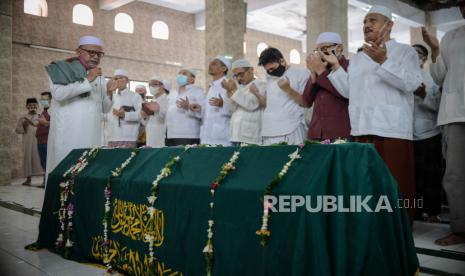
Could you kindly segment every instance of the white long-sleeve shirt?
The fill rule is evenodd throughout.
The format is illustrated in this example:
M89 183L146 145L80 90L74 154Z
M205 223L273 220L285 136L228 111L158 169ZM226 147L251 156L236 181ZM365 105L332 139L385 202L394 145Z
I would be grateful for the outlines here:
M434 80L438 85L443 87L438 117L438 125L443 125L458 122L465 122L465 53L464 49L465 45L465 25L445 33L447 34L442 38L440 46L440 54L435 63L431 64L430 69L431 74Z
M117 93L115 92L113 95L113 104L112 109L119 110L122 106L126 106L133 107L135 111L125 112L125 117L120 119L111 112L107 115L108 121L108 125L109 129L108 136L109 134L108 141L111 142L136 142L138 138L139 131L139 127L141 119L142 98L137 93L133 92L127 88Z
M291 87L300 94L302 95L309 77L310 73L307 69L300 69L291 67L287 69L282 77L275 77L267 74L266 87L266 107L263 112L262 119L262 136L267 136L271 137L276 136L282 136L287 135L295 131L300 124L305 124L304 113L304 109L291 98L277 85L279 79L286 77L289 81Z
M159 110L145 120L144 121L146 132L146 145L152 147L157 148L165 146L166 128L166 115L168 107L168 98L165 93L154 99L154 101L158 103L160 107Z
M439 86L435 84L428 71L426 70L421 70L424 85L425 83L425 88L426 94L425 99L415 95L414 102L414 111L413 140L422 140L430 138L437 135L441 132L440 128L437 125L437 120L438 112L441 96Z
M70 151L74 149L95 147L101 145L102 127L101 123L102 117L102 113L107 113L111 108L112 102L106 93L106 80L102 77L98 77L91 83L86 79L82 82L77 82L66 85L60 85L54 84L49 78L49 83L52 96L49 112L51 117L49 134L48 138L47 161L47 174L51 172L63 159Z
M230 122L230 142L237 142L255 144L259 145L262 141L261 133L262 115L263 109L260 105L258 98L249 91L252 84L256 86L261 95L265 95L265 88L266 84L262 80L255 79L255 80L246 85L240 85L233 95L229 99L229 97L224 98L225 102L233 113L232 114Z
M231 111L225 103L222 107L211 106L208 101L212 98L222 98L223 100L227 97L226 90L222 87L221 82L226 78L224 77L217 80L213 81L208 91L202 110L202 122L200 135L201 143L206 144L229 146L231 144L229 140L229 130Z
M415 50L409 45L398 43L393 39L385 43L387 54L387 60L381 65L374 61L362 51L356 54L351 61L347 72L341 68L329 74L328 78L336 89L345 97L349 99L349 114L351 126L351 135L356 136L366 135L413 140L413 124L414 92L420 85L422 81L418 56Z
M201 117L187 110L177 107L176 102L180 99L188 99L190 104L199 104L203 107L205 99L205 95L203 91L200 87L193 85L187 85L185 91L181 92L174 90L171 91L168 97L168 106L166 118L167 126L167 138L170 139L182 138L191 139L196 139L200 138L200 133Z

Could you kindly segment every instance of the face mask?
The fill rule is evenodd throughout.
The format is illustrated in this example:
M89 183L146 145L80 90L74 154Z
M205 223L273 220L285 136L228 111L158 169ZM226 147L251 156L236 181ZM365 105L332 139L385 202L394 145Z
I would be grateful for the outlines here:
M79 60L80 62L85 68L87 70L91 69L92 67L85 62L84 60L80 55Z
M140 95L142 99L145 100L145 94L141 93L137 93L139 94L139 97Z
M284 66L280 64L279 67L270 72L271 71L267 71L268 74L276 77L281 77L284 73L286 69L285 66Z
M45 108L48 108L49 106L49 101L47 100L40 100L40 104Z
M188 77L183 75L178 75L176 78L176 82L179 87L184 86L188 84Z
M160 85L156 85L154 86L149 86L149 90L152 95L154 95L158 93L160 89L161 86Z

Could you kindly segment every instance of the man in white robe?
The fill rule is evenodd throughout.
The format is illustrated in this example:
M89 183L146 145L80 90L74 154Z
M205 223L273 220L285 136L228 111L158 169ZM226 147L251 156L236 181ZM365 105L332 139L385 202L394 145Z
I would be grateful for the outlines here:
M209 73L213 80L208 91L206 99L202 109L200 104L198 104L191 106L191 111L196 113L199 118L202 118L202 123L200 136L201 144L231 146L229 139L229 129L231 113L230 109L224 103L223 99L227 97L226 92L222 85L223 80L227 80L226 76L231 66L230 60L223 56L218 56L209 63L208 73Z
M465 53L464 49L465 45L465 26L461 26L446 33L442 40L440 46L437 39L429 33L423 27L423 37L425 42L431 47L432 53L432 63L430 69L431 74L435 82L443 88L438 116L438 125L443 127L443 154L446 161L446 169L443 180L443 186L446 193L449 205L450 215L450 227L452 233L443 238L436 240L436 244L444 246L465 243L465 136ZM465 18L465 0L459 0L457 4L461 13L463 18Z
M134 92L129 89L129 83L128 72L123 69L116 69L113 80L117 82L117 89L113 94L113 102L111 114L108 114L108 122L109 132L108 143L109 147L137 147L137 143L139 132L139 127L141 120L141 114L143 98L140 95Z
M15 131L16 133L22 135L22 142L23 164L23 176L26 177L26 181L21 184L27 186L31 185L31 177L37 175L41 175L43 171L40 161L39 154L37 146L36 131L39 119L39 115L37 113L38 103L36 98L28 98L26 104L26 108L28 109L28 113L24 116L19 119Z
M199 86L195 85L196 74L197 74L196 70L188 68L184 68L179 71L176 78L177 90L172 89L168 97L168 106L166 118L167 132L166 146L174 146L194 144L200 144L200 133L201 117L198 113L190 112L190 105L199 105L200 107L204 105L205 97L205 93Z
M391 11L387 8L382 6L373 6L364 18L364 34L366 43L361 51L356 54L351 60L347 72L340 66L336 57L332 54L323 56L332 67L328 78L336 89L345 97L349 99L349 114L351 125L351 134L357 142L372 143L376 148L400 186L403 196L413 202L415 198L414 163L413 156L413 126L414 92L421 84L422 80L418 56L414 48L409 45L399 43L389 37L393 24ZM408 212L412 222L415 212L415 208L408 208Z
M150 92L153 96L153 101L144 103L144 107L141 112L141 116L142 116L145 127L146 141L146 145L152 147L157 148L165 146L166 132L166 116L168 105L168 100L167 95L164 88L163 81L160 77L152 77L149 81L149 88Z
M232 112L230 123L230 140L234 146L238 146L242 143L260 145L262 141L261 134L262 114L264 105L266 105L265 90L266 83L254 77L254 67L246 59L239 59L232 63L233 80L223 81L223 86L227 91L227 97L223 99Z
M77 57L62 61L57 61L46 67L49 77L50 89L52 96L50 107L51 122L48 140L46 174L50 173L73 149L97 147L101 145L102 129L101 121L102 115L110 110L112 104L110 91L115 87L115 83L111 81L107 83L102 76L102 70L98 66L104 54L102 41L96 37L86 36L80 38L78 48L76 49ZM70 74L78 77L69 79Z
M275 48L267 48L260 54L259 63L267 71L266 88L266 106L263 113L262 120L262 133L264 145L270 145L283 142L296 145L303 143L305 139L307 132L304 115L304 108L299 105L299 101L304 91L307 82L310 76L310 70L290 67L279 50Z

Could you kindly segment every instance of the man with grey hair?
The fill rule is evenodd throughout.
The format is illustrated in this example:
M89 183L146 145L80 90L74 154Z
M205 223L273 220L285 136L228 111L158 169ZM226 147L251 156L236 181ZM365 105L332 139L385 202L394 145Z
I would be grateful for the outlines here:
M448 201L450 208L450 225L452 233L443 238L436 240L436 244L444 246L465 243L465 171L464 167L465 161L465 84L464 80L465 64L465 54L464 50L465 40L465 26L461 26L446 33L442 40L440 46L437 39L423 28L423 40L431 47L432 53L431 59L433 63L430 68L431 75L437 84L443 86L443 90L438 115L438 125L443 127L443 153L446 160L446 169L443 180L443 187L446 192ZM461 13L463 18L465 18L465 0L459 0L457 4Z
M376 148L400 186L403 196L413 202L415 198L415 191L413 149L413 125L414 91L420 86L422 79L419 61L416 51L409 45L401 44L390 38L390 34L393 24L391 11L383 6L373 6L364 19L364 34L366 42L362 51L356 54L351 61L347 72L341 67L338 60L334 54L324 55L325 60L331 65L332 72L327 76L335 88L344 96L349 99L349 114L351 125L351 134L357 142L372 143ZM415 208L409 208L408 212L412 221L415 212Z
M261 122L262 108L266 105L265 90L266 83L254 77L254 69L250 63L244 59L240 59L232 62L232 67L233 79L222 81L222 86L227 90L227 97L223 99L232 112L230 123L230 140L234 146L238 146L242 143L253 144L257 145L261 144Z
M103 49L103 43L99 38L91 36L82 36L79 41L79 45L76 50L77 56L66 60L56 61L45 67L49 76L50 89L52 96L50 107L50 114L51 118L47 152L46 174L50 173L63 159L71 150L79 148L86 148L100 146L103 131L101 121L102 113L107 113L112 107L112 92L116 87L116 81L107 82L102 75L102 69L98 66L104 54Z

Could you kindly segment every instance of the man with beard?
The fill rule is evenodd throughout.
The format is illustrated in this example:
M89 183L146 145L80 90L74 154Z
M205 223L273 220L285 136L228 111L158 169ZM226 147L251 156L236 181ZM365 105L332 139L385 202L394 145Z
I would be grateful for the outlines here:
M261 136L261 117L266 100L264 96L265 90L265 83L254 76L254 68L246 59L240 59L232 62L233 79L223 81L222 84L227 91L227 96L224 100L232 112L230 123L230 140L234 146L240 146L241 143L260 145L262 141Z
M435 241L436 244L444 246L465 243L465 172L464 168L465 160L465 87L464 83L465 61L465 53L464 49L465 41L465 26L461 26L446 33L439 46L438 40L423 28L423 40L431 47L432 53L432 63L430 69L431 74L435 82L439 85L443 87L438 116L438 125L443 127L443 153L446 160L446 169L443 180L443 186L446 193L450 209L450 222L451 234ZM458 6L463 17L465 18L465 0L458 0Z
M51 118L47 152L47 174L53 170L72 149L96 147L101 145L102 129L101 121L103 113L107 113L112 107L111 93L116 87L116 82L112 81L106 82L102 75L102 69L98 66L104 54L103 49L103 43L99 38L91 36L80 37L79 44L76 50L77 56L66 60L52 62L46 69L49 76L50 89L52 96L50 107L50 114Z
M349 99L349 114L351 125L351 134L357 142L372 143L376 148L400 186L403 196L411 202L415 200L415 192L413 146L413 124L414 92L421 84L422 80L419 61L416 51L409 45L399 43L389 37L393 24L391 11L383 6L373 6L364 19L364 28L365 44L362 51L356 54L351 61L347 73L340 65L336 56L332 54L324 56L333 69L328 77L333 85L341 94ZM415 213L415 208L409 208L408 211L411 221Z

